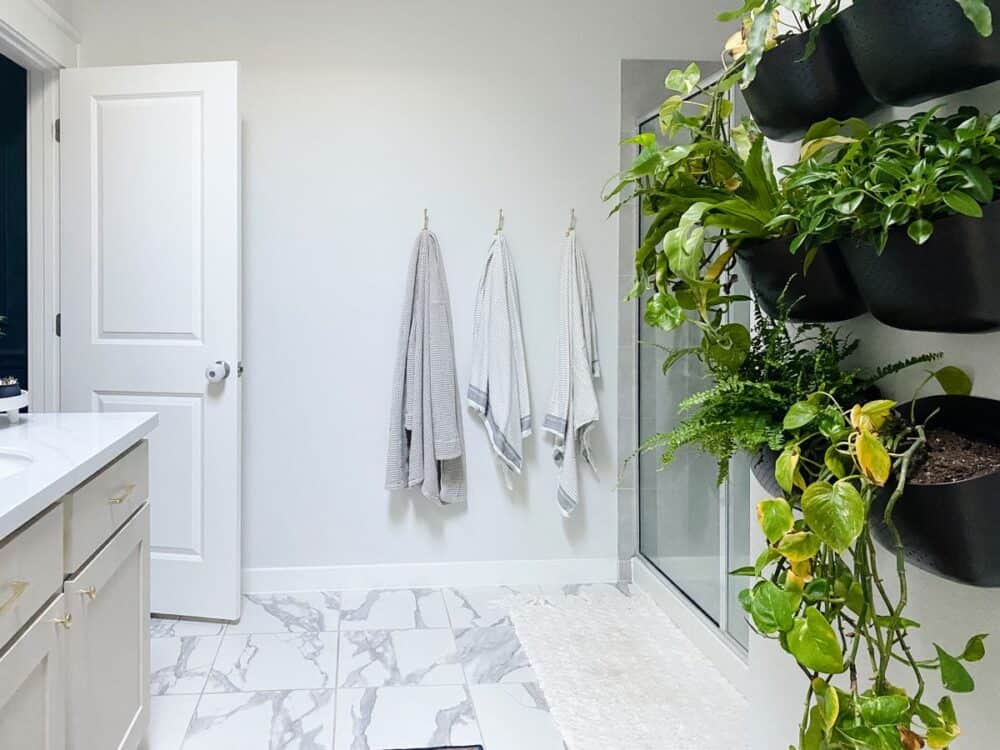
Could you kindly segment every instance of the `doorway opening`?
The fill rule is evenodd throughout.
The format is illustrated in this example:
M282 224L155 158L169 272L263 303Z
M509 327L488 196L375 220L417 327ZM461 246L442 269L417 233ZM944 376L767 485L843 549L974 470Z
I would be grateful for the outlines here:
M0 317L0 378L15 378L22 388L29 389L28 304L28 270L27 143L28 75L26 69L0 55Z

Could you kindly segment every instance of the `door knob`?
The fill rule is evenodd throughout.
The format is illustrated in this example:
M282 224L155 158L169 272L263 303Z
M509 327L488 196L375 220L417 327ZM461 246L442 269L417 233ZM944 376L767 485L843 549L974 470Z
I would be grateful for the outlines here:
M231 369L230 365L226 362L222 361L218 361L206 368L205 375L209 383L220 383L227 379L230 373Z

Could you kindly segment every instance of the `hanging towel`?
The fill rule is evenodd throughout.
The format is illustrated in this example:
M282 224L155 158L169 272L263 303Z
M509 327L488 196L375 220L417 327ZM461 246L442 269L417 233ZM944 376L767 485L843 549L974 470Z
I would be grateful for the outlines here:
M418 236L411 259L400 331L393 385L385 489L396 490L420 485L424 497L442 505L464 502L466 498L464 452L449 295L438 242L434 234L425 230Z
M467 394L468 403L482 418L493 449L505 470L508 486L511 486L510 472L520 474L523 463L522 441L532 433L532 426L517 279L507 239L499 232L491 244L479 285L474 312L472 373Z
M593 379L600 377L596 322L589 273L584 255L577 249L575 232L571 231L564 244L559 299L560 317L557 352L556 378L549 406L544 421L544 429L555 436L554 459L558 469L557 502L564 516L570 516L579 504L578 455L582 456L596 473L588 435L600 417Z

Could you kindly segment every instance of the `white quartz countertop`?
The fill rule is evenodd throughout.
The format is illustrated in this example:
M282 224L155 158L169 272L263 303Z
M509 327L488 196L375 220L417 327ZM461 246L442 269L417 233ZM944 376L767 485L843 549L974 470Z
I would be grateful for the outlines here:
M128 412L108 413L32 413L21 415L20 424L10 424L0 416L0 464L6 459L17 461L19 456L32 459L17 473L0 478L0 540L9 535L151 432L159 422L156 413Z

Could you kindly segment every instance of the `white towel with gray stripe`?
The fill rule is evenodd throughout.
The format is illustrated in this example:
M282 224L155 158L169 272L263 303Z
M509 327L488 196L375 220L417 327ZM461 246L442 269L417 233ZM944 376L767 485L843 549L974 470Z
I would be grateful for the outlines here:
M464 447L449 295L438 242L434 234L425 230L418 236L411 259L402 316L393 384L386 471L386 489L397 490L420 485L424 496L441 505L464 502L466 498Z
M594 381L600 374L596 321L589 272L585 257L577 248L575 231L571 231L564 243L559 301L560 317L557 352L556 378L543 427L555 437L554 459L558 468L557 501L560 509L567 518L573 513L580 501L578 468L579 455L596 471L589 440L590 433L599 419L599 410Z
M470 383L467 394L468 403L482 418L492 447L505 471L507 482L510 487L510 472L520 474L523 464L523 440L532 433L532 425L517 278L508 242L502 233L498 233L491 244L477 292L474 314L473 353Z

